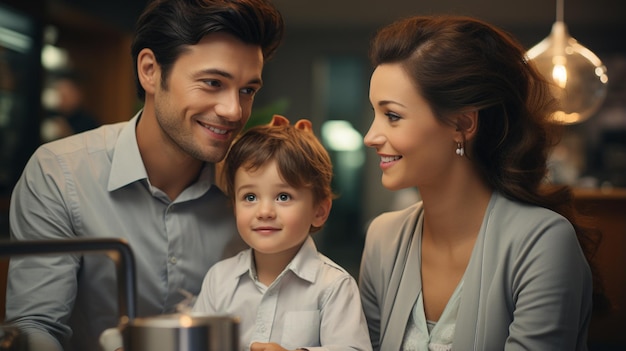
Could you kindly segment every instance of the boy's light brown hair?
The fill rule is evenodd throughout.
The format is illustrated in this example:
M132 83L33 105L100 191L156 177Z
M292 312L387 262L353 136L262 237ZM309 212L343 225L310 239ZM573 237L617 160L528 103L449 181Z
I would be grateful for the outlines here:
M275 116L270 124L253 127L242 134L235 142L226 157L223 167L223 176L225 183L226 191L234 203L234 181L237 170L242 167L248 171L258 169L269 162L276 161L279 173L285 182L295 188L310 188L313 194L315 205L334 196L332 192L331 183L333 174L332 165L328 152L314 134L309 120L301 120L291 126L288 120L281 116Z

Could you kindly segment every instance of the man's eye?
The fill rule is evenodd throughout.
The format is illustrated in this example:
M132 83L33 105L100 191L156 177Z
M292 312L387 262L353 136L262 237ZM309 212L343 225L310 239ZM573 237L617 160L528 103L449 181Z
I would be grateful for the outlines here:
M242 94L249 95L254 95L256 93L256 89L252 88L243 88L239 90Z
M277 196L277 200L282 202L287 201L291 199L290 195L285 193L282 193Z
M212 87L219 87L221 86L221 82L218 80L204 80L204 83L209 86Z

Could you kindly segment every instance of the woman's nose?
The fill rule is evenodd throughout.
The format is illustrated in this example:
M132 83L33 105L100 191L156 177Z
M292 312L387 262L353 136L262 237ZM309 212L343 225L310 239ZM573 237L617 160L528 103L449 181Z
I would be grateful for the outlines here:
M375 122L372 122L372 124L364 137L364 144L368 147L376 147L381 145L384 141L384 136L380 133L377 130Z

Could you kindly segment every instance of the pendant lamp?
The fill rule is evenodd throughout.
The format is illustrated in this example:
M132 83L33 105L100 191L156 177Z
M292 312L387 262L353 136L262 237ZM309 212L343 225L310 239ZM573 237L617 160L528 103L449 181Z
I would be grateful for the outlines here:
M564 10L564 0L557 0L557 15L550 34L526 53L528 59L534 62L539 71L548 81L552 83L553 93L560 103L560 109L552 116L556 122L567 124L579 123L588 119L599 109L607 95L607 87L608 79L606 68L598 57L593 52L577 42L577 40L570 36L563 20Z

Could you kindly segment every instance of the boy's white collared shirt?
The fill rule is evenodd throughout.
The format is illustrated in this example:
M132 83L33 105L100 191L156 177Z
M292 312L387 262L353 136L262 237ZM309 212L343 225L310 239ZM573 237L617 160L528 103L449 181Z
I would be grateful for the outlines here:
M251 250L246 250L233 257L220 262L211 268L204 280L202 290L194 307L194 313L211 314L229 314L240 318L240 347L247 351L252 342L275 342L287 349L305 347L310 350L371 350L371 346L366 322L362 310L358 288L355 280L345 270L317 251L313 239L309 236L295 257L273 283L268 288L257 280Z

